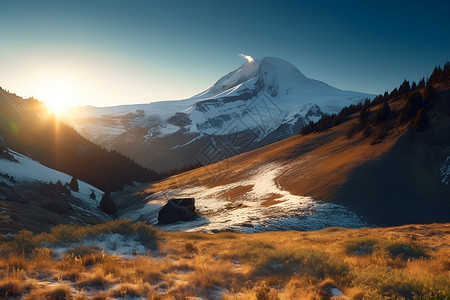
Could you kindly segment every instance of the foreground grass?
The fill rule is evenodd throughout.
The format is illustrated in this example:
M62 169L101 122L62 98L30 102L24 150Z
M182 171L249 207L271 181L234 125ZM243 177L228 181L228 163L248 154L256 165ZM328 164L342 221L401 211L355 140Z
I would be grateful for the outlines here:
M2 242L0 250L0 298L21 297L27 299L98 299L121 298L178 299L200 297L208 299L329 299L333 297L343 299L450 299L450 224L416 225L388 228L350 230L339 228L333 228L312 232L272 232L257 234L220 233L213 235L194 233L175 233L159 232L142 223L133 224L122 220L89 227L65 226L54 227L51 232L35 235L23 230L14 240ZM120 251L114 255L106 252L100 246L79 244L82 240L95 239L108 234L120 234L145 246L148 251L144 254L122 257ZM58 247L65 247L64 253L56 254Z

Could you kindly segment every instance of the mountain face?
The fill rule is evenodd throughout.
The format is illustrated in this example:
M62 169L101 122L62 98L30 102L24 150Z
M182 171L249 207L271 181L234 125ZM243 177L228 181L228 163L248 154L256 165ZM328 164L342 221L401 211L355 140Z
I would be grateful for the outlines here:
M75 108L70 113L70 122L83 136L104 147L116 150L132 158L138 163L159 171L166 171L191 165L206 165L296 134L303 126L311 121L316 121L325 113L337 113L342 107L362 101L372 95L337 89L319 81L307 78L296 67L285 61L274 57L267 57L256 60L251 59L240 67L221 78L206 91L185 100L156 102L140 105L130 105L104 108L88 107Z

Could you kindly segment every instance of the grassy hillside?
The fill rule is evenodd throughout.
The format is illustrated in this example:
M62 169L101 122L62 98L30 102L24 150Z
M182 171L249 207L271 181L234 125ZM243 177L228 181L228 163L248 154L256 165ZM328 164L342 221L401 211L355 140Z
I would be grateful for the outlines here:
M321 231L299 232L271 232L256 234L221 233L213 235L197 233L174 233L160 232L142 223L135 224L125 221L116 221L90 227L76 227L66 226L54 227L51 232L36 235L23 231L15 239L2 242L0 248L0 298L11 297L24 297L28 299L105 299L121 297L156 299L195 299L199 297L210 299L329 299L335 295L343 299L448 299L450 295L450 258L448 246L450 242L450 224L412 225L400 227L352 230L340 228L329 228ZM126 249L120 236L126 236L126 245L136 245Z
M133 196L134 199L141 197L145 203L145 197L152 195L152 200L165 193L187 197L195 196L182 192L194 187L206 189L218 188L231 184L236 184L242 186L213 196L215 200L229 201L230 205L243 198L254 201L259 199L248 199L248 192L254 186L246 186L247 179L262 170L261 166L273 165L279 170L274 182L279 190L286 191L293 195L311 197L316 200L341 203L367 218L370 222L382 225L396 225L412 223L441 222L448 222L450 187L441 183L440 170L450 152L449 136L450 92L450 81L447 79L434 84L434 96L426 96L428 85L423 87L389 96L384 100L368 106L361 106L367 111L362 121L359 111L347 116L336 125L321 131L292 137L229 159L181 174L160 182L139 188ZM417 94L421 99L418 107L422 107L424 116L423 128L415 128L420 109L413 107ZM390 114L378 122L377 117L385 104L389 106ZM275 193L273 200L264 202L269 206L278 204ZM126 203L131 198L125 197L121 202Z
M398 140L388 152L378 159L355 168L347 180L340 188L332 200L345 204L366 215L379 223L392 226L414 222L426 223L433 222L448 222L450 217L450 187L442 183L440 169L450 154L450 81L449 83L436 85L436 95L433 99L433 103L426 109L428 122L425 129L417 131L409 128Z

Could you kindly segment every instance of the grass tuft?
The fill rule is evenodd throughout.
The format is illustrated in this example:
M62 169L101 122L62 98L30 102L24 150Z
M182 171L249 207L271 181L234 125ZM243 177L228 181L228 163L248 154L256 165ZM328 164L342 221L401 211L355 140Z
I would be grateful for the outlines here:
M44 299L49 300L67 300L71 299L71 293L70 288L66 285L61 284L57 286L49 289L38 290L34 290L30 293L26 299L33 300L40 300Z
M100 253L104 250L103 249L96 245L88 247L89 246L80 246L71 248L67 253L69 256L76 257L83 257Z
M275 275L279 277L288 279L295 274L300 274L314 276L318 278L325 278L325 276L333 278L345 277L349 270L349 266L341 260L331 257L325 253L320 251L308 249L290 250L292 249L284 249L282 250L271 250L265 254L261 262L256 265L255 270L255 275Z
M116 288L114 290L111 294L112 297L117 298L128 298L126 297L136 298L146 296L150 293L152 292L152 288L147 284L135 284L123 283L125 284L121 284Z
M12 268L10 269L8 268L5 273L3 278L0 281L0 298L8 299L17 297L21 296L24 290L24 285L23 281L25 277L24 276L24 271Z
M385 251L393 258L400 258L406 260L413 258L426 258L427 256L425 249L421 246L414 243L410 241L403 241L391 241L387 242L384 246Z
M349 240L344 243L344 247L345 253L351 255L351 254L356 255L363 255L372 254L374 250L375 247L379 244L379 240L371 238L358 238L360 239L355 239Z
M398 259L406 260L416 258L426 258L427 256L425 249L421 246L411 241L405 240L392 240L394 241L387 240L383 240L372 238L359 238L346 241L343 244L344 250L346 254L353 255L368 255L373 253L377 253L379 255L386 255L392 259Z

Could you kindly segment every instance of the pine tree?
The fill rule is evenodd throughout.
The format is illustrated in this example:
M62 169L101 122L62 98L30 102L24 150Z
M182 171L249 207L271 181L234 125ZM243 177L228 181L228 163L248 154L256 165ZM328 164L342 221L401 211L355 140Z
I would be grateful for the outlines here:
M417 131L421 131L425 129L427 122L427 116L426 116L424 108L420 108L417 112L416 116L414 117L412 121L412 125L413 129Z
M364 105L361 109L359 116L359 122L362 123L366 120L368 116L370 111L368 106Z
M441 66L436 66L431 76L430 77L429 81L434 84L437 83L442 82L444 78L444 71L439 67Z
M73 191L77 192L79 191L79 187L77 179L74 177L73 176L69 185L70 189Z
M112 198L111 197L109 192L105 192L100 202L99 209L106 213L116 217L117 215L116 207L114 202Z
M409 92L411 90L410 85L408 80L407 82L406 78L403 83L401 85L398 90L398 94L401 95L402 95Z
M425 80L423 77L419 82L418 86L416 87L421 88L425 87Z
M430 81L426 84L424 92L424 100L426 100L426 102L431 103L431 98L434 96L435 92L433 87Z
M450 62L448 62L444 64L444 75L446 78L450 78Z
M391 112L391 110L387 102L384 102L382 106L377 112L374 117L374 120L376 124L380 124L381 123L388 118Z

